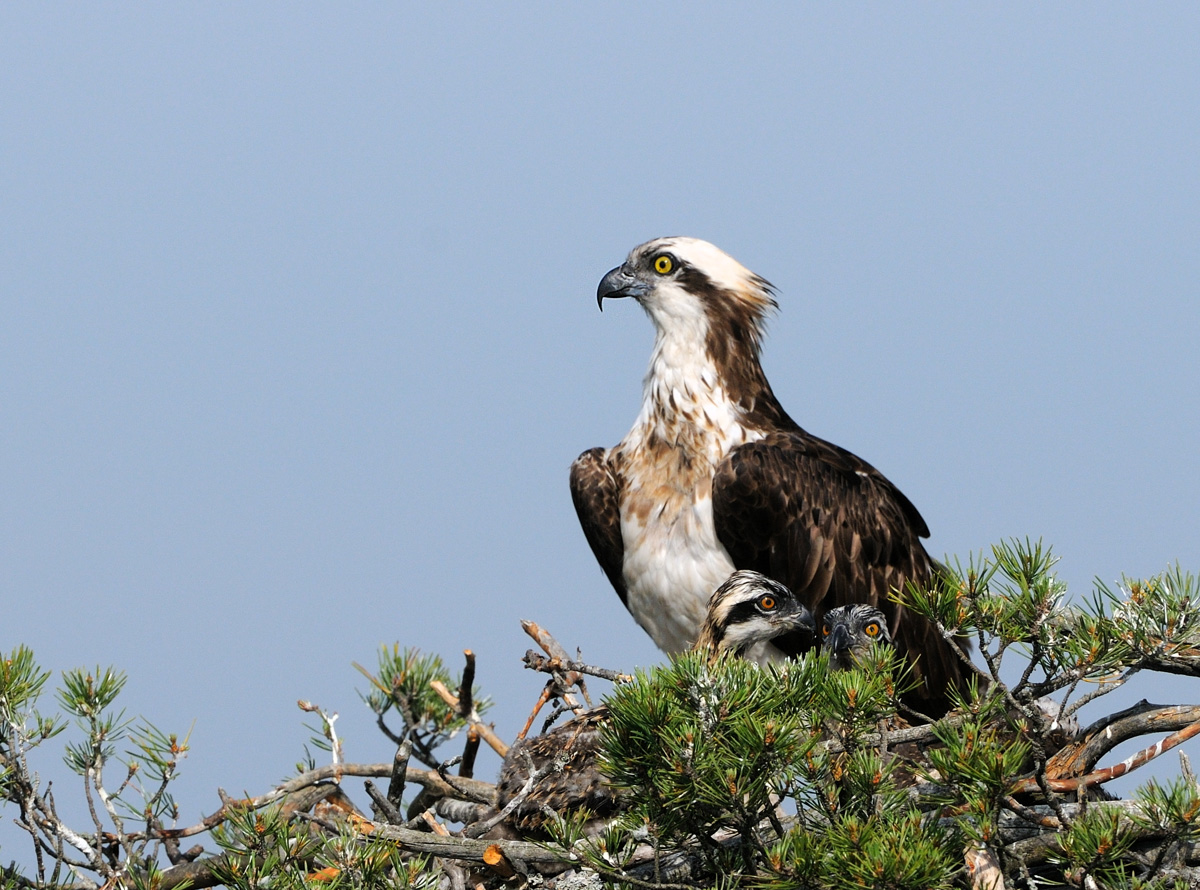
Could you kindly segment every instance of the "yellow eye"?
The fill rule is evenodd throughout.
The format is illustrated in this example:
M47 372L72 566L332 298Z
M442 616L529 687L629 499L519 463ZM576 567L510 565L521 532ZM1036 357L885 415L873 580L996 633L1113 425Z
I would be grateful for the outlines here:
M663 254L655 258L653 265L654 270L661 275L668 275L674 268L674 262L671 256Z
M776 600L771 596L767 595L760 598L759 603L760 608L766 611L774 610L776 606Z
M864 631L868 637L876 637L880 632L880 625L876 622L871 622L864 627Z

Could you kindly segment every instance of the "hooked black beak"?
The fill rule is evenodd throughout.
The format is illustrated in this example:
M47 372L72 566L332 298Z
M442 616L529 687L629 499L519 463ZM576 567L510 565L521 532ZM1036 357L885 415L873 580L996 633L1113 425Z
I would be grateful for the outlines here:
M792 626L794 630L802 630L809 634L815 633L815 621L811 612L801 604L791 619Z
M830 652L835 654L845 652L850 649L851 642L849 632L845 625L839 624L832 631L829 637L827 637L824 645Z
M608 298L622 298L629 297L638 298L644 295L647 290L646 286L625 264L611 270L603 277L597 289L597 305L603 311L603 299Z

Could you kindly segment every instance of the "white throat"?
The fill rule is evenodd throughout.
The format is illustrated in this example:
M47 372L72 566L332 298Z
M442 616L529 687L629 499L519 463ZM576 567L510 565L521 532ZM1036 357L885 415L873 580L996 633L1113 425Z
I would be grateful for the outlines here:
M721 384L716 368L706 351L707 320L702 316L666 327L657 326L656 340L643 386L643 401L634 429L648 427L672 445L680 445L682 439L695 446L715 432L717 439L726 439L725 433L740 429L738 413Z

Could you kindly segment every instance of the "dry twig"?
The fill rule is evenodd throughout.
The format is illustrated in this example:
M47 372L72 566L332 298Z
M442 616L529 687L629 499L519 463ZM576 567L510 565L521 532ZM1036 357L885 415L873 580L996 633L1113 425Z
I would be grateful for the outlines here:
M469 728L475 729L481 738L485 741L502 757L506 756L508 747L495 733L492 728L478 721L478 715L474 714L474 719L469 722ZM437 680L431 680L429 685L449 706L457 710L460 706L460 699L449 691L443 683Z

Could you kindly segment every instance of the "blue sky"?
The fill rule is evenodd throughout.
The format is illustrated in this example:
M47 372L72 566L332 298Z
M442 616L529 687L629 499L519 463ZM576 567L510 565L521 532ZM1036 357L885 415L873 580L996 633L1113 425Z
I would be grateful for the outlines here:
M130 673L126 708L192 740L178 794L187 823L217 808L216 786L259 794L292 767L306 738L298 697L340 712L348 759L378 762L392 755L355 693L380 644L417 644L449 658L474 648L501 736L515 735L541 687L522 667L521 618L534 618L592 661L626 669L660 660L593 562L569 504L567 465L584 448L618 442L635 417L652 335L649 321L629 302L596 312L595 284L634 244L668 233L708 238L777 285L781 309L771 325L763 362L782 403L802 425L875 463L918 505L933 531L930 552L964 556L1010 535L1053 544L1070 589L1200 562L1200 239L1200 84L1194 64L1200 9L1191 4L655 5L384 5L202 4L78 6L12 3L0 6L0 465L0 647L26 642L51 669L112 663ZM1193 683L1156 677L1130 695L1194 700ZM2 856L21 855L25 841L9 823L0 828Z

